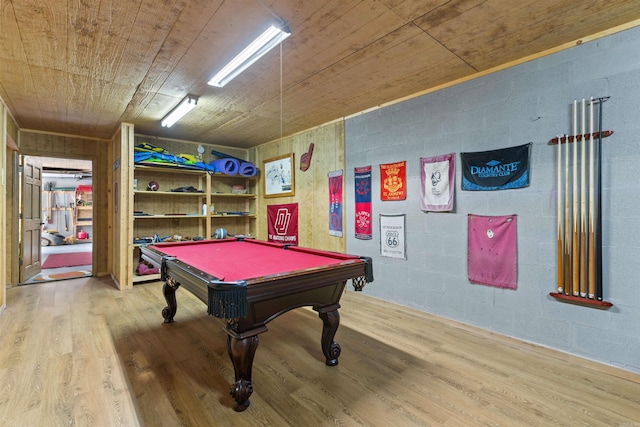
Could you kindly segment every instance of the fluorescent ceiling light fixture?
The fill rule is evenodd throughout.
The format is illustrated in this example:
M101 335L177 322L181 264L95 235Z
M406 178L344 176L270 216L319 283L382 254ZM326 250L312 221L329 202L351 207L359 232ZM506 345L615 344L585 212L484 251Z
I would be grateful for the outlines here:
M284 40L289 37L291 33L287 26L280 27L272 25L261 35L248 46L230 62L225 66L215 75L211 79L207 84L218 87L222 87L254 63L274 47Z
M170 127L183 117L189 112L197 106L198 97L193 95L187 95L180 103L177 107L176 107L168 114L162 119L161 123L162 127Z

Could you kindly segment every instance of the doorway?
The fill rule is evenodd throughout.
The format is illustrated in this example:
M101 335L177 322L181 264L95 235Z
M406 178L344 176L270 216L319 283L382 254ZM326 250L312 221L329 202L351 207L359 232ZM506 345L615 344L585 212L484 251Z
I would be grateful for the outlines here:
M20 269L20 285L31 284L82 277L92 275L93 241L93 208L92 161L85 160L30 156L25 158L41 164L42 169L40 215L40 237L39 242L40 268L36 273L25 274L24 269ZM21 229L20 235L23 240L25 232ZM21 181L25 179L25 174L21 174ZM25 245L22 240L23 251Z

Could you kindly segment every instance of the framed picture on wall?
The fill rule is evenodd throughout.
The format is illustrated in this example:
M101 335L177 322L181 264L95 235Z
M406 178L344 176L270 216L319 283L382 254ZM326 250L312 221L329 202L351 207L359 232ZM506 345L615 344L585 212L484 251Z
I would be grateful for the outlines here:
M290 153L285 155L265 160L263 162L264 180L264 198L291 196L295 196L294 155Z

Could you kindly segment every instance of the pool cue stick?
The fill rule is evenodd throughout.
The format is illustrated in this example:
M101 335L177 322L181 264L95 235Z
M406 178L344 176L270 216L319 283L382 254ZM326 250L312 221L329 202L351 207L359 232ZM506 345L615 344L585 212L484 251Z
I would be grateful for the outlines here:
M568 149L569 136L566 134L565 143L565 189L565 213L564 220L565 224L564 255L564 292L566 295L570 295L571 272L571 255L570 232L571 228L570 223L569 188L569 147Z
M585 97L582 100L582 116L581 155L581 174L580 185L581 183L580 206L580 270L579 291L580 297L586 297L587 293L587 269L586 224L586 166L585 162L586 152L585 154L586 146L586 110Z
M589 153L589 211L588 218L589 222L588 241L588 298L595 299L595 279L596 275L595 244L596 244L594 230L595 224L594 222L595 218L594 169L594 145L595 145L593 129L594 111L593 112L594 104L593 96L590 100L590 130Z
M557 229L558 233L557 250L557 266L558 270L557 275L557 289L558 293L563 293L563 235L562 224L563 220L562 215L562 156L561 137L558 135L557 164Z
M596 240L597 244L596 249L596 287L595 296L598 301L603 301L602 288L602 171L602 136L603 104L609 97L599 98L598 140L597 171L597 201L596 205L597 209L596 218Z
M572 217L573 219L572 224L573 228L572 241L572 275L571 294L575 296L579 295L579 269L578 226L578 208L579 204L578 197L578 159L577 155L578 147L577 111L577 100L574 100L574 104L573 129L574 133L573 164L573 191L572 198L573 204Z

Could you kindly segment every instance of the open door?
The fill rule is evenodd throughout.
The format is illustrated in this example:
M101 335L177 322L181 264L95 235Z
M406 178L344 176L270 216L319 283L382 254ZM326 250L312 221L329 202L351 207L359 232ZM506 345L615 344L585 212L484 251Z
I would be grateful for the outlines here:
M20 282L23 283L41 272L41 224L42 220L41 216L42 166L38 159L33 157L23 156L22 163L21 216L21 228L22 232L21 245Z

